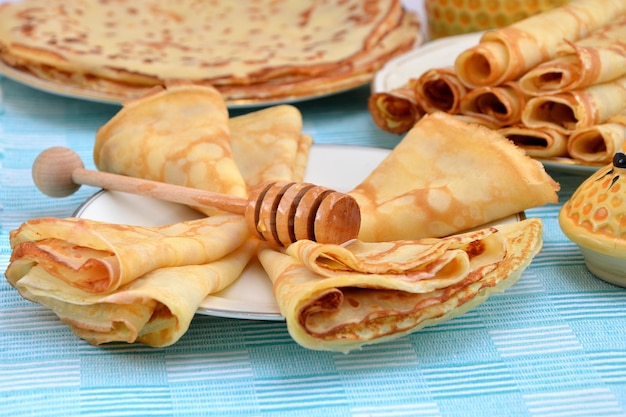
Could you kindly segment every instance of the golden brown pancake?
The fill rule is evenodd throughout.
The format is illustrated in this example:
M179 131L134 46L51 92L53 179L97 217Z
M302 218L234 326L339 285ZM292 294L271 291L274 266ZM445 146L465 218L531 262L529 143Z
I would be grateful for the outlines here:
M447 113L437 112L423 117L406 135L387 157L362 182L349 192L359 203L361 210L361 228L358 239L370 242L445 236L467 230L520 212L528 208L557 201L558 184L546 173L541 163L532 159L500 134L483 126L464 122Z
M208 3L185 0L173 3L166 0L87 2L72 0L24 0L17 3L2 4L0 11L0 56L7 64L46 80L124 98L140 96L150 87L177 80L216 86L228 101L267 100L327 93L366 83L387 59L411 48L419 36L419 23L416 16L404 10L399 0L335 1L304 2L297 0L261 0L254 3L222 1Z
M259 259L273 281L274 293L291 335L301 345L310 349L348 352L366 345L395 339L418 330L456 317L484 302L493 292L502 291L515 283L540 249L542 225L538 218L439 240L385 242L366 245L356 242L343 248L306 242L298 242L285 253L264 249L259 253Z

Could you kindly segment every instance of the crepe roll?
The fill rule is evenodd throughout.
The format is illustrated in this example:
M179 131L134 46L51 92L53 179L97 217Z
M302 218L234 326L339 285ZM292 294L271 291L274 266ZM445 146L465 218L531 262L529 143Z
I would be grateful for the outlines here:
M427 71L418 78L414 86L417 100L426 113L431 113L437 111L441 111L453 114L458 112L461 100L467 91L466 87L461 83L453 68L449 67L434 68Z
M463 122L443 111L424 116L405 136L388 156L359 184L349 192L357 201L361 209L361 228L358 236L361 241L374 242L447 236L515 214L529 208L557 201L558 184L546 173L541 163L527 156L524 152L498 133L483 126Z
M385 92L380 92L372 94L368 100L368 108L375 124L384 131L396 134L402 134L407 132L425 113L416 100L414 86L416 79L410 79L406 84L401 87Z
M563 156L567 156L568 144L568 135L553 129L547 128L531 128L521 125L516 125L499 129L498 132L511 141L520 148L524 150L527 155L536 158L550 158Z
M219 92L211 87L178 84L126 103L119 112L97 131L94 149L94 161L98 170L242 197L247 196L246 183L233 157L230 140L229 116L225 102ZM207 214L216 214L218 210L204 208L198 209Z
M582 89L558 94L539 96L529 99L522 113L522 124L532 128L544 127L554 129L569 134L577 130L603 123L609 118L620 114L626 110L626 75L612 82L595 85Z
M393 340L414 332L426 326L432 326L460 315L484 302L492 293L502 291L514 284L542 246L542 225L540 219L530 219L520 222L497 226L493 229L438 240L383 242L366 245L356 242L343 248L335 246L320 247L314 242L299 242L285 253L263 248L259 253L259 259L272 281L275 295L281 314L285 317L289 333L297 343L308 349L347 352L358 349L366 345Z
M484 118L489 121L491 125L499 126L512 125L516 123L521 119L521 115L526 102L526 97L519 87L518 82L507 82L498 86L485 86L470 90L462 99L460 103L460 113L473 116L477 118Z
M607 120L607 122L599 125L592 126L575 131L571 134L568 143L568 152L570 156L576 160L590 163L607 164L611 162L616 152L625 151L626 135L626 113Z
M611 81L626 75L626 15L615 20L609 24L595 31L591 35L576 42L569 42L558 56L535 67L522 76L519 81L520 87L526 94L532 95L555 94Z
M242 245L250 236L243 216L225 214L206 218L157 227L145 227L104 223L87 219L69 218L65 219L51 218L31 219L10 233L10 241L12 252L9 265L5 273L7 280L14 286L35 267L72 287L91 293L109 293L156 269L175 266L204 264L219 259Z
M471 88L482 86L491 86L517 79L531 69L543 62L555 57L566 41L575 41L608 24L618 16L626 13L626 3L622 0L575 0L563 6L537 14L503 28L487 31L481 38L479 44L467 49L457 56L454 66L459 77L465 85Z

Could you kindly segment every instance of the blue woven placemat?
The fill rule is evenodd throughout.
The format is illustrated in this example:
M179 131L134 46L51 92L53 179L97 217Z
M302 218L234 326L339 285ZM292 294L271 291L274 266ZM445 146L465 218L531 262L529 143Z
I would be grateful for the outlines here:
M578 248L564 237L556 221L560 204L527 210L527 217L540 217L544 222L544 248L514 287L458 318L389 343L370 346L348 355L307 350L292 341L283 322L267 322L196 316L187 334L175 346L159 349L117 343L95 348L77 338L48 309L23 299L5 280L0 281L0 416L175 415L289 416L300 415L348 416L626 416L626 290L599 281L586 270ZM119 107L50 95L2 78L0 85L3 95L0 111L0 269L4 271L9 259L8 233L26 219L48 216L67 217L96 190L84 187L71 197L60 199L46 198L31 184L30 169L35 156L48 146L63 145L76 150L90 169L95 130L118 111ZM366 107L369 90L365 87L342 94L297 105L304 115L306 132L312 134L317 143L333 143L392 148L401 137L383 133L373 125ZM579 174L552 173L562 186L561 202L565 201L585 177Z

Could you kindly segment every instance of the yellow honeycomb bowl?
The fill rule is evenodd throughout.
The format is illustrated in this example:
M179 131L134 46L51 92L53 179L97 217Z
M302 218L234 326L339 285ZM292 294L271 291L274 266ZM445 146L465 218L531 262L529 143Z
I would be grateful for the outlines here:
M559 224L565 235L579 246L584 257L586 266L593 274L602 279L613 284L626 287L626 154L619 152L614 155L613 163L601 168L582 183L572 196L563 206L559 214Z
M471 32L482 31L489 29L504 27L533 15L567 3L571 0L425 0L425 6L430 36L432 39Z

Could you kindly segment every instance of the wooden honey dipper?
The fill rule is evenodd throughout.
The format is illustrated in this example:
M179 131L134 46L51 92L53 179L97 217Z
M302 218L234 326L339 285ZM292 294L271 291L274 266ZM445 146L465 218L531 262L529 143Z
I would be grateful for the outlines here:
M231 213L244 215L248 227L253 234L275 246L284 247L298 240L308 239L323 243L341 244L357 237L361 220L359 206L353 197L324 187L307 183L281 182L272 182L260 184L251 190L248 199L170 184L110 173L85 169L80 156L70 149L62 147L52 147L39 154L32 166L32 177L37 188L48 196L57 197L69 196L78 190L81 185L89 185L111 190L140 195L196 207L212 207Z

